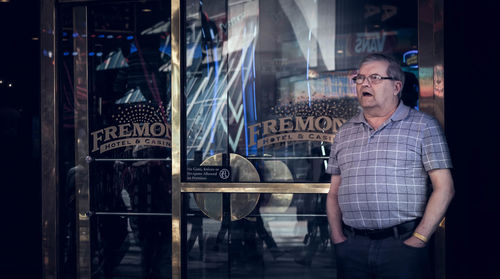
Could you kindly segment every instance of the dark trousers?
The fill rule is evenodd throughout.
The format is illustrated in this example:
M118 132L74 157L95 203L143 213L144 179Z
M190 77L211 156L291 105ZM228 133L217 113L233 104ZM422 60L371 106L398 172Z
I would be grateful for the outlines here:
M362 279L366 278L375 279L426 279L430 278L430 264L429 251L428 247L420 248L414 248L403 244L404 240L410 237L413 232L408 232L397 237L392 236L382 239L371 239L366 236L355 235L353 232L344 230L347 240L341 243L335 245L335 250L337 262L338 279Z

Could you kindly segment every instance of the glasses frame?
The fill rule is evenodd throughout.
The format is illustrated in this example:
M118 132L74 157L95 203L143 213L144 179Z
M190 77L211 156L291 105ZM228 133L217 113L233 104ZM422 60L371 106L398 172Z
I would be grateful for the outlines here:
M363 84L366 79L370 84L377 84L381 82L383 80L393 80L397 81L398 79L394 77L383 77L378 74L372 74L367 76L361 75L357 75L352 78L353 82L359 85Z

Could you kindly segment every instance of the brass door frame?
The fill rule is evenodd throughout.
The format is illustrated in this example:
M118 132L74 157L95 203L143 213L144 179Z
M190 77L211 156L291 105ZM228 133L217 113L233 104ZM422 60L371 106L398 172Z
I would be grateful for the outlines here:
M437 79L441 80L444 87L444 74L443 70L444 62L444 49L443 40L444 34L443 10L444 0L439 0L432 1L418 0L418 54L419 76L419 94L420 110L434 116L444 128L444 91L437 95L436 89ZM443 218L434 234L434 265L435 269L434 274L435 278L446 278L445 267L446 267L445 256L445 218ZM439 66L441 76L437 76L436 70Z
M95 0L41 0L41 48L40 52L41 62L41 112L42 178L42 236L43 278L61 278L59 271L60 260L59 241L59 176L59 152L58 109L59 111L57 81L56 12L56 3L80 3L99 2ZM198 192L253 193L328 193L329 183L226 183L222 185L217 183L194 183L181 181L181 139L183 107L181 98L182 90L182 52L184 45L182 38L182 0L171 0L172 72L172 196L172 278L181 279L181 225L182 193ZM434 14L442 14L443 0L433 1L434 6L429 9L425 0L418 0L419 67L420 101L426 105L423 110L437 117L444 126L444 98L427 93L434 81L431 73L436 65L443 65L443 58L442 51L442 33L436 32L436 26L442 26L443 20ZM78 203L77 211L82 218L78 223L78 254L86 260L78 257L80 269L78 273L80 278L90 278L90 259L90 242L85 242L85 235L90 231L87 213L88 209L88 182L80 185L79 190L86 193ZM445 278L445 266L444 243L445 229L443 221L436 232L435 255L436 278ZM75 16L86 18L86 8L75 8ZM77 42L80 47L84 44L86 54L86 42ZM86 86L88 87L88 79L84 80ZM84 121L77 125L86 125ZM87 117L82 115L81 119Z
M75 128L75 166L79 166L79 170L75 172L75 193L77 193L75 199L77 216L76 229L77 241L76 245L77 253L77 278L91 278L91 273L90 218L90 197L89 182L90 178L89 165L91 159L89 155L89 125L88 102L89 83L88 60L88 42L87 37L88 33L87 24L88 19L87 15L88 11L86 6L77 6L73 8L73 29L80 35L73 39L73 50L79 54L74 57L74 87L75 97L74 101L79 103L80 110L75 110L74 124Z
M182 268L181 221L182 206L181 181L181 133L180 135L182 122L181 117L183 112L181 94L182 94L181 83L181 51L183 47L181 32L182 21L181 4L181 0L171 0L171 49L172 53L171 62L171 94L172 112L171 123L172 137L171 141L172 173L172 210L172 279L178 279L182 278Z
M60 261L59 252L59 241L58 237L59 225L58 219L59 211L59 175L58 160L59 150L58 140L59 132L58 128L59 110L57 84L57 78L56 39L54 30L56 26L55 5L55 0L44 0L41 2L40 35L40 65L41 69L40 84L40 102L41 108L40 112L41 122L41 153L42 221L42 254L43 278L48 279L54 279L58 278Z

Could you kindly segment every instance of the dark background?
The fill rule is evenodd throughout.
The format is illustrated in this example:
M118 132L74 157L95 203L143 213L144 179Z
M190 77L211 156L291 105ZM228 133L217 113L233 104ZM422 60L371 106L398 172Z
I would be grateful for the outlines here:
M499 110L500 79L497 69L500 62L498 36L498 15L493 4L488 1L444 0L445 88L445 129L454 165L453 173L456 189L456 195L448 211L446 227L447 278L500 278L500 251L498 225L500 218L498 207L500 190L500 184L497 177L500 173L499 124L495 121ZM39 126L40 58L39 40L31 39L39 36L39 0L11 0L11 3L0 3L0 78L5 82L0 85L1 146L0 201L0 228L1 242L0 278L40 278L42 273L41 241L40 134ZM14 83L14 87L8 87L6 81Z
M0 243L0 278L40 278L42 270L41 245L41 201L40 166L40 131L39 126L40 58L39 41L31 38L39 38L39 22L40 14L39 1L33 0L12 0L8 3L0 3L0 80L4 80L0 87ZM13 87L8 87L8 83L12 83Z
M497 8L493 1L454 1L445 1L444 37L445 73L445 129L452 154L454 166L453 174L456 188L456 196L448 211L447 218L447 272L450 278L500 278L500 247L498 239L500 191L499 175L500 171L499 125L497 120L499 111L498 65L499 61L498 18Z

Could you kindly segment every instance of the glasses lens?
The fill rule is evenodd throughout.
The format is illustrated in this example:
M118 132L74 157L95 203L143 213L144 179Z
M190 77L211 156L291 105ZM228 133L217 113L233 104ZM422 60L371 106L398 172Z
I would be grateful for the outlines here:
M382 79L382 77L380 75L376 74L371 74L373 75L368 76L368 80L369 82L374 84L379 83Z
M356 76L352 79L356 82L354 83L361 84L364 82L365 78L366 77L362 75L358 75Z

